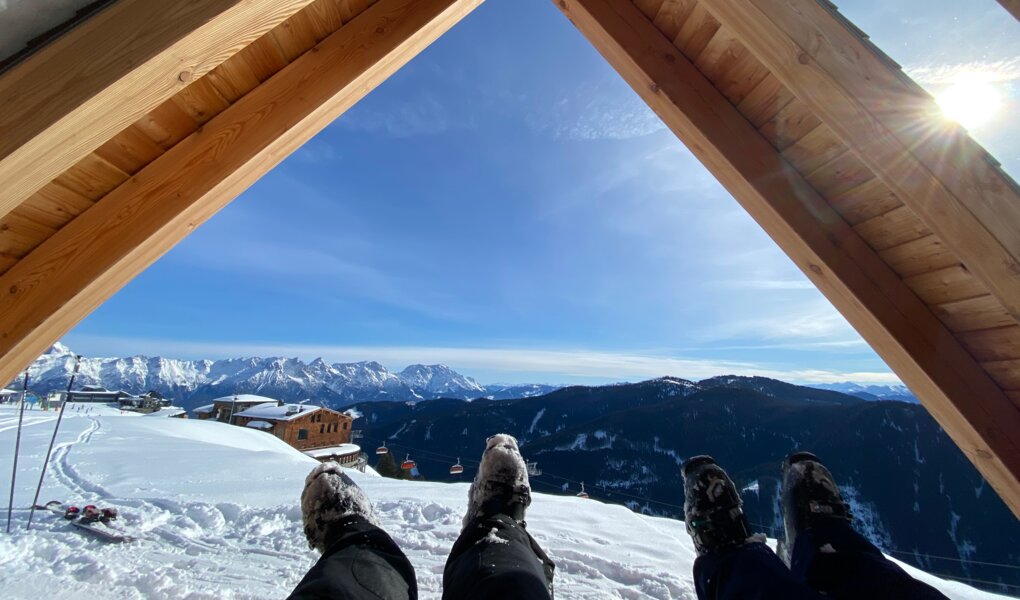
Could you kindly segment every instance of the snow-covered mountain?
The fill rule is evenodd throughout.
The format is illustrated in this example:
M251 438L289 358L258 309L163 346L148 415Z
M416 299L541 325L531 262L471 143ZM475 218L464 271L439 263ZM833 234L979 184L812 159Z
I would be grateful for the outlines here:
M836 391L867 400L894 400L918 403L918 400L908 387L902 384L879 385L875 384L860 384L852 382L843 382L839 383L811 385L815 388Z
M309 398L335 405L377 400L416 400L442 397L468 399L489 396L505 397L513 388L497 385L491 392L474 380L443 365L412 365L398 373L391 372L378 362L336 363L331 364L320 358L307 363L297 358L270 357L266 358L253 357L218 360L182 360L159 357L134 356L125 358L83 358L75 386L93 385L136 393L154 390L186 407L195 406L208 399L235 393L257 393L289 401ZM31 388L39 393L65 388L74 364L74 352L58 342L29 367ZM548 386L523 386L521 397L540 388L543 393L555 388Z

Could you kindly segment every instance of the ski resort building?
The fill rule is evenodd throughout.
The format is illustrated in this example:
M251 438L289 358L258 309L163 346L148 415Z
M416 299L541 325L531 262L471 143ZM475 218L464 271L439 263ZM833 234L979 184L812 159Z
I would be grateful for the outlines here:
M263 396L252 394L236 394L217 398L210 404L198 407L192 411L198 419L203 420L213 419L226 423L232 423L234 415L259 405L272 404L280 404L279 400Z
M556 0L555 5L772 238L909 387L1013 511L1020 516L1020 186L960 127L941 118L934 99L826 0ZM481 4L481 0L113 0L97 2L0 64L0 381L5 383L152 263ZM251 415L296 442L334 444L313 409L289 415ZM1020 3L1000 0L1004 8L1020 18Z
M352 418L346 414L323 407L308 406L303 404L286 404L273 401L255 406L233 415L233 425L258 429L271 433L299 450L334 448L350 443Z

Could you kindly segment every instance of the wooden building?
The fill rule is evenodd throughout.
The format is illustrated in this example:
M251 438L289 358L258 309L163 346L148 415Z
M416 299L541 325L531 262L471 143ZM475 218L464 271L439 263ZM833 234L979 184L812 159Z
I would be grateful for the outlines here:
M255 406L234 415L233 420L234 425L263 430L276 436L299 450L308 450L335 447L351 442L351 426L353 418L343 413L326 408L297 404L279 404L274 402Z
M252 394L236 394L217 398L210 404L201 406L192 410L198 420L207 420L211 419L226 423L232 422L232 416L256 406L267 404L282 404L282 402L268 397Z
M1020 510L1020 188L963 129L942 119L932 98L827 0L554 0L563 13L716 177L910 388L1017 515ZM5 383L115 292L479 5L482 0L115 0L7 61L0 76L0 379ZM1015 0L1000 0L1005 8L1020 15ZM311 421L298 429L316 431Z

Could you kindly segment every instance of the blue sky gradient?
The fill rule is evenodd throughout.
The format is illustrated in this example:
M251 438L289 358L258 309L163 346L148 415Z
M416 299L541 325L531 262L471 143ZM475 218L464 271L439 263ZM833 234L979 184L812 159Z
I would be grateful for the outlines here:
M797 381L896 381L882 361L557 10L546 0L491 0L107 302L66 337L65 344L90 355L149 354L193 359L270 354L343 361L376 360L397 369L413 362L443 362L484 382L605 382L670 374L693 378L725 373L759 373ZM947 2L846 2L843 11L934 92L959 69L992 69L1007 100L1004 115L1016 114L1020 73L1020 27L993 1L976 11ZM1015 118L1003 117L975 135L1015 174L1020 168L1020 132Z

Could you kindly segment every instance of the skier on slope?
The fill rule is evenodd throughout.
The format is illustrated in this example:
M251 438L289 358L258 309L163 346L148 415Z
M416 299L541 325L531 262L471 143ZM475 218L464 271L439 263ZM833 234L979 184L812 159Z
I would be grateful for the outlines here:
M469 490L468 510L463 519L463 528L448 557L443 576L444 599L534 600L551 598L554 565L526 529L525 512L531 501L530 486L525 463L519 451L516 439L505 433L488 438L478 473ZM404 554L379 525L370 502L361 489L343 473L335 462L319 464L308 476L302 498L304 530L310 546L324 553L289 596L291 600L331 598L350 600L401 600L417 598L417 585L413 568Z
M912 578L851 527L851 515L830 472L813 454L797 451L783 461L782 503L788 564L783 563L764 543L764 536L753 535L735 486L724 470L709 455L689 458L682 466L685 486L685 524L699 555L694 564L694 577L698 597L702 600L821 600L826 598L880 600L947 600L945 596L930 586Z

